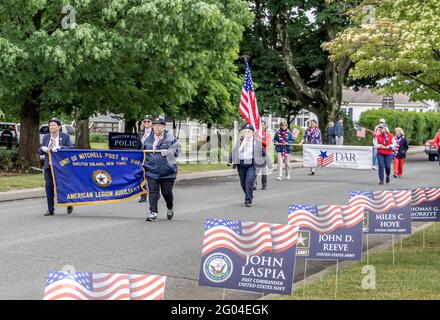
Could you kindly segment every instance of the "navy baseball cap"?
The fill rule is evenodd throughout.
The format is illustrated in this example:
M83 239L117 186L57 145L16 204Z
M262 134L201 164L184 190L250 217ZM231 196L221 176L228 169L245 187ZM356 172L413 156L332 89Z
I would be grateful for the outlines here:
M162 117L158 117L153 120L153 124L157 124L166 125L166 122L164 118Z
M48 122L49 125L51 121L52 122L56 122L58 125L59 126L63 125L62 124L61 120L57 118L51 118Z

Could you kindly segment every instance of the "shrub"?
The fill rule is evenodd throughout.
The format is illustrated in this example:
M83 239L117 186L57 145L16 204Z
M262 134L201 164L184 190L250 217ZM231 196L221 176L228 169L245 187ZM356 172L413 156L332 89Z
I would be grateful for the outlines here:
M19 158L18 149L6 150L8 149L0 149L0 169L1 171L10 172L15 171L21 168L22 166Z
M378 123L379 119L384 118L391 132L394 132L395 127L400 127L404 130L406 137L410 144L415 145L422 145L425 141L433 138L440 127L440 113L432 112L423 113L419 112L407 112L399 110L389 110L380 109L376 110L371 110L361 113L360 125L368 129L373 130Z
M93 143L107 143L108 141L108 137L107 135L95 134L91 134L90 137L90 142Z

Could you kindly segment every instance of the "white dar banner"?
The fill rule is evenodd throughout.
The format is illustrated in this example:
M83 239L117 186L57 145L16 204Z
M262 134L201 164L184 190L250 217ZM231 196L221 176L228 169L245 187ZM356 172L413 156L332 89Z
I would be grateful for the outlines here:
M356 146L325 145L318 145L304 144L303 149L304 167L323 167L336 168L357 169L361 169L365 170L372 169L372 147Z

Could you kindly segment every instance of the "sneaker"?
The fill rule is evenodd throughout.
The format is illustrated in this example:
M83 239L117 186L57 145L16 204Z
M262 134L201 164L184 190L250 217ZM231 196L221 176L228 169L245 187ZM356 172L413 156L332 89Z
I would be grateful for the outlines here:
M245 203L245 206L248 207L252 207L252 204L250 203Z
M388 184L390 182L390 178L388 175L386 178L386 183Z
M377 166L373 166L372 168L373 170L377 170L379 168Z
M45 211L47 212L43 215L46 216L53 216L54 215L54 211L47 210L49 211Z
M71 214L73 211L73 206L68 206L67 209L67 214Z
M285 178L288 180L290 180L291 179L290 175Z
M151 212L146 219L146 221L148 221L152 222L157 221L157 213Z
M379 185L383 185L385 183L383 182L379 182Z
M397 174L393 174L393 175L394 178L398 178L398 175Z
M167 218L168 220L172 220L174 213L173 214L173 209L168 209L167 214Z
M282 180L282 178L283 177L279 176L278 175L277 180L281 181L279 180Z

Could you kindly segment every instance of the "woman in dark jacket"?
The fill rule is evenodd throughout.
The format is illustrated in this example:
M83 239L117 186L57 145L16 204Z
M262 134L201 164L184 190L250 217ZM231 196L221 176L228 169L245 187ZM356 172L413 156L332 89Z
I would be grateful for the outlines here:
M174 214L173 209L173 186L177 176L177 163L176 159L180 147L179 143L172 133L165 130L166 121L162 118L157 118L153 120L153 128L154 134L149 136L145 141L143 145L143 149L148 150L144 165L146 172L149 194L150 215L145 219L148 221L156 221L158 213L158 201L160 197L159 188L164 198L168 209L167 214L168 221L172 219Z
M394 172L393 176L396 178L398 177L402 177L404 164L406 156L406 154L409 148L407 141L405 138L403 129L398 127L399 128L395 128L396 136L395 134L394 141L395 145L396 145L393 151L394 160Z

